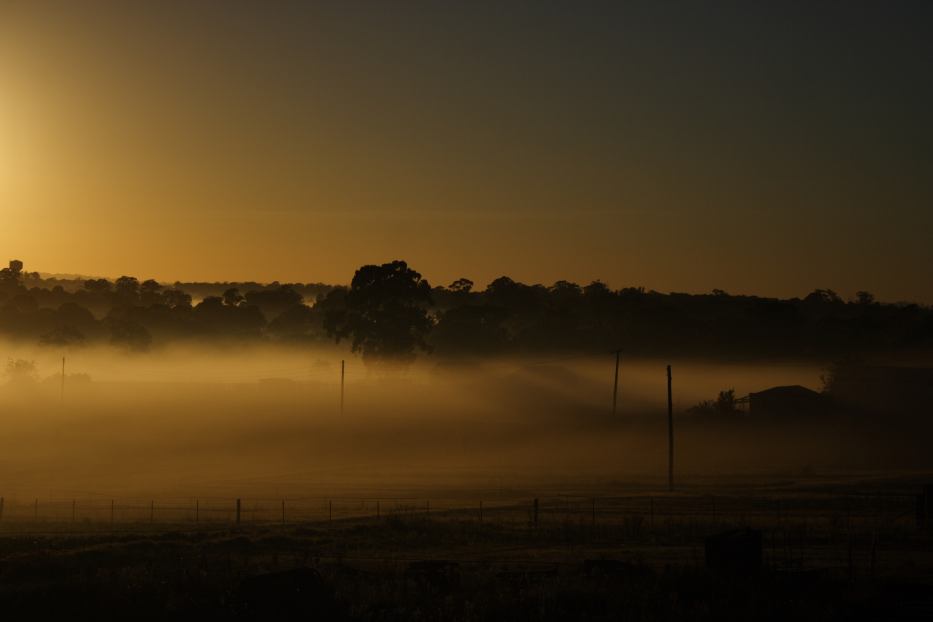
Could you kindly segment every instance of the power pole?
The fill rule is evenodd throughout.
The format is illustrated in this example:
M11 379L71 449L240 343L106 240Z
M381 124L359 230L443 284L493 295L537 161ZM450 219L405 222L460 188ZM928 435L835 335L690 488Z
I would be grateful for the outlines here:
M673 421L672 388L672 377L671 366L667 364L667 390L668 412L668 446L669 452L668 469L669 491L674 491L674 444Z
M617 349L615 352L616 357L615 360L615 367L614 382L613 395L612 412L614 416L617 411L617 403L619 380L620 358L621 349Z
M63 355L62 360L61 382L60 391L60 401L63 401L64 396L65 378L65 358Z
M345 372L345 360L341 360L341 374L340 397L340 412L342 416L344 412Z

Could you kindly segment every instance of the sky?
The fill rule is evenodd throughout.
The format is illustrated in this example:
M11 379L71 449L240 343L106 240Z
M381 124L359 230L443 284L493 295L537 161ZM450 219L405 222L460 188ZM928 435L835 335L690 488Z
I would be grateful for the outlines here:
M419 1L31 1L0 0L0 258L21 258L29 270L165 280L348 282L359 265L404 259L436 285L467 276L482 287L501 274L526 282L603 280L613 287L642 286L661 291L744 293L799 297L816 288L833 288L845 297L866 289L884 300L933 303L933 36L933 3L888 1L687 2Z

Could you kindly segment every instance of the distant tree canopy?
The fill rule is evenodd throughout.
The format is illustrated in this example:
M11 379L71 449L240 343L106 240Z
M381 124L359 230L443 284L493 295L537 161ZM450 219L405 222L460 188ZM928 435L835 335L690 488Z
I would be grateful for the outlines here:
M23 263L15 260L0 271L0 337L58 348L104 343L139 352L174 341L270 341L303 345L347 341L370 362L390 358L410 361L421 352L444 357L565 352L604 354L621 347L630 356L700 355L704 356L787 357L825 361L851 356L902 351L933 352L933 309L916 304L880 304L870 292L858 291L847 301L830 289L818 289L801 298L783 299L731 295L720 289L708 294L659 293L637 286L614 290L598 280L584 285L561 280L549 286L522 283L502 275L480 290L469 278L459 278L446 287L433 287L404 261L360 267L349 287L310 283L161 283L128 275L115 279L44 279L23 270Z

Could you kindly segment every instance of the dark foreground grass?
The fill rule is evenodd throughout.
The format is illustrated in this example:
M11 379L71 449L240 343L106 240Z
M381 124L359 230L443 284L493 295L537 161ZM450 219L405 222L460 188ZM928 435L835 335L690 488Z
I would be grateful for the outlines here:
M368 620L817 620L929 619L933 611L928 538L922 532L887 534L879 548L877 534L855 534L844 543L827 542L824 536L799 537L789 558L785 546L766 545L762 571L729 576L707 570L703 561L703 534L675 529L653 533L623 525L587 529L566 522L537 528L422 516L274 527L257 525L242 529L178 530L46 535L7 535L0 538L0 609L5 617L157 620L182 618Z

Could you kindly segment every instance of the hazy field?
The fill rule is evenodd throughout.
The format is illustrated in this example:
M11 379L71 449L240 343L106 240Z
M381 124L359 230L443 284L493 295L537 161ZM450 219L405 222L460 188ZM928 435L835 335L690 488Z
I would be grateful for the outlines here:
M622 361L619 415L611 416L613 356L441 362L426 359L406 369L372 369L337 349L173 349L138 355L115 354L112 349L85 349L67 353L65 388L61 396L60 353L7 348L8 356L36 361L37 383L9 380L0 392L0 491L9 502L42 499L228 495L278 498L287 495L442 496L458 491L488 497L511 490L611 490L634 486L663 488L666 483L666 361ZM674 360L677 472L680 486L699 485L712 476L754 477L817 474L884 469L881 473L926 466L923 449L901 441L913 430L884 430L881 424L832 419L817 421L707 421L679 413L724 388L735 388L738 395L780 384L800 384L819 389L821 369L815 365L716 363ZM345 410L340 412L340 358L346 358Z

